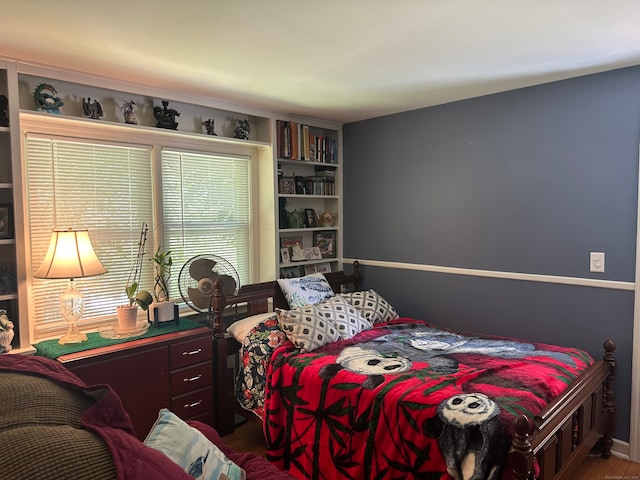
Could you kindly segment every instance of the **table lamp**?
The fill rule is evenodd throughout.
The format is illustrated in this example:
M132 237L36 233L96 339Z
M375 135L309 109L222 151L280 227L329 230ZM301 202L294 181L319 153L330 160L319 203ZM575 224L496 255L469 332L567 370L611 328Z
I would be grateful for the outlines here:
M87 336L78 329L77 322L82 318L84 307L84 295L76 290L73 283L73 279L99 275L107 272L97 256L92 246L87 229L71 229L63 230L53 229L50 244L43 263L34 275L36 278L57 279L69 279L69 287L60 297L61 314L63 318L69 325L68 330L59 340L59 344L80 343L87 340Z

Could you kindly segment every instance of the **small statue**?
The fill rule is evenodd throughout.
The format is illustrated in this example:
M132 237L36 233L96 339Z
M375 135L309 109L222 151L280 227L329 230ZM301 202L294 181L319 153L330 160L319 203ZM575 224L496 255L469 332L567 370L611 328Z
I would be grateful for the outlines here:
M211 118L207 120L200 123L205 127L206 133L206 134L211 135L217 136L217 135L214 130L214 119Z
M235 135L234 138L248 140L250 134L251 128L248 120L239 120L238 124L234 130Z
M175 120L175 118L180 116L179 112L172 108L168 108L169 101L163 100L162 103L163 107L154 106L154 116L157 121L157 127L161 128L177 130L178 124Z
M86 100L83 96L83 109L84 115L92 119L100 119L103 115L103 110L101 105L96 99L92 102L89 96Z
M11 351L12 347L11 343L13 339L14 335L14 326L13 322L9 321L6 310L2 309L0 312L0 353L7 353Z
M137 125L137 119L135 111L136 107L136 103L132 100L130 101L123 101L122 105L120 108L124 116L125 122L126 124L130 124Z
M36 110L56 114L60 114L60 108L65 104L57 95L56 89L52 86L43 82L34 90L34 102L36 106Z
M8 98L4 95L0 95L0 127L9 127L8 104Z

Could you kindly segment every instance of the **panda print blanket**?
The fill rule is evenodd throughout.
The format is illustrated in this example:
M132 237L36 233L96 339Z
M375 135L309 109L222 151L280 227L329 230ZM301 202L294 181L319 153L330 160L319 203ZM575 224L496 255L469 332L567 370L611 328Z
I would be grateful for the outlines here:
M302 353L286 341L271 354L266 383L263 416L268 458L282 469L301 479L426 479L493 480L510 478L509 472L502 468L513 433L513 418L521 412L533 417L593 362L590 356L581 350L493 337L463 335L433 327L424 322L408 319L399 319L361 332L352 338L332 343L312 352Z

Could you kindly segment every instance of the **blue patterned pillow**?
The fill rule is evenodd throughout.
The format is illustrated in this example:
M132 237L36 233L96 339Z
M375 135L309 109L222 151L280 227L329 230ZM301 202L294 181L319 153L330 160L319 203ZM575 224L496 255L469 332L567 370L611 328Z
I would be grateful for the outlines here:
M317 273L298 278L286 279L277 279L278 283L291 309L319 303L335 295L330 285L322 273Z

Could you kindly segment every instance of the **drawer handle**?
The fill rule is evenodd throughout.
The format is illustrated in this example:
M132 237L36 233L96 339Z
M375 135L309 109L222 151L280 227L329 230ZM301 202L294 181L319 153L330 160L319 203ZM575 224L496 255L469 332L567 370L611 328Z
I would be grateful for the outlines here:
M202 403L203 401L201 400L197 400L199 401L189 404L186 404L185 403L184 408L192 408L196 407Z
M189 378L184 378L183 381L184 383L196 381L202 378L202 374L199 374L199 375Z
M191 351L187 352L183 352L182 355L185 356L196 355L202 352L202 348L198 348L198 349Z

